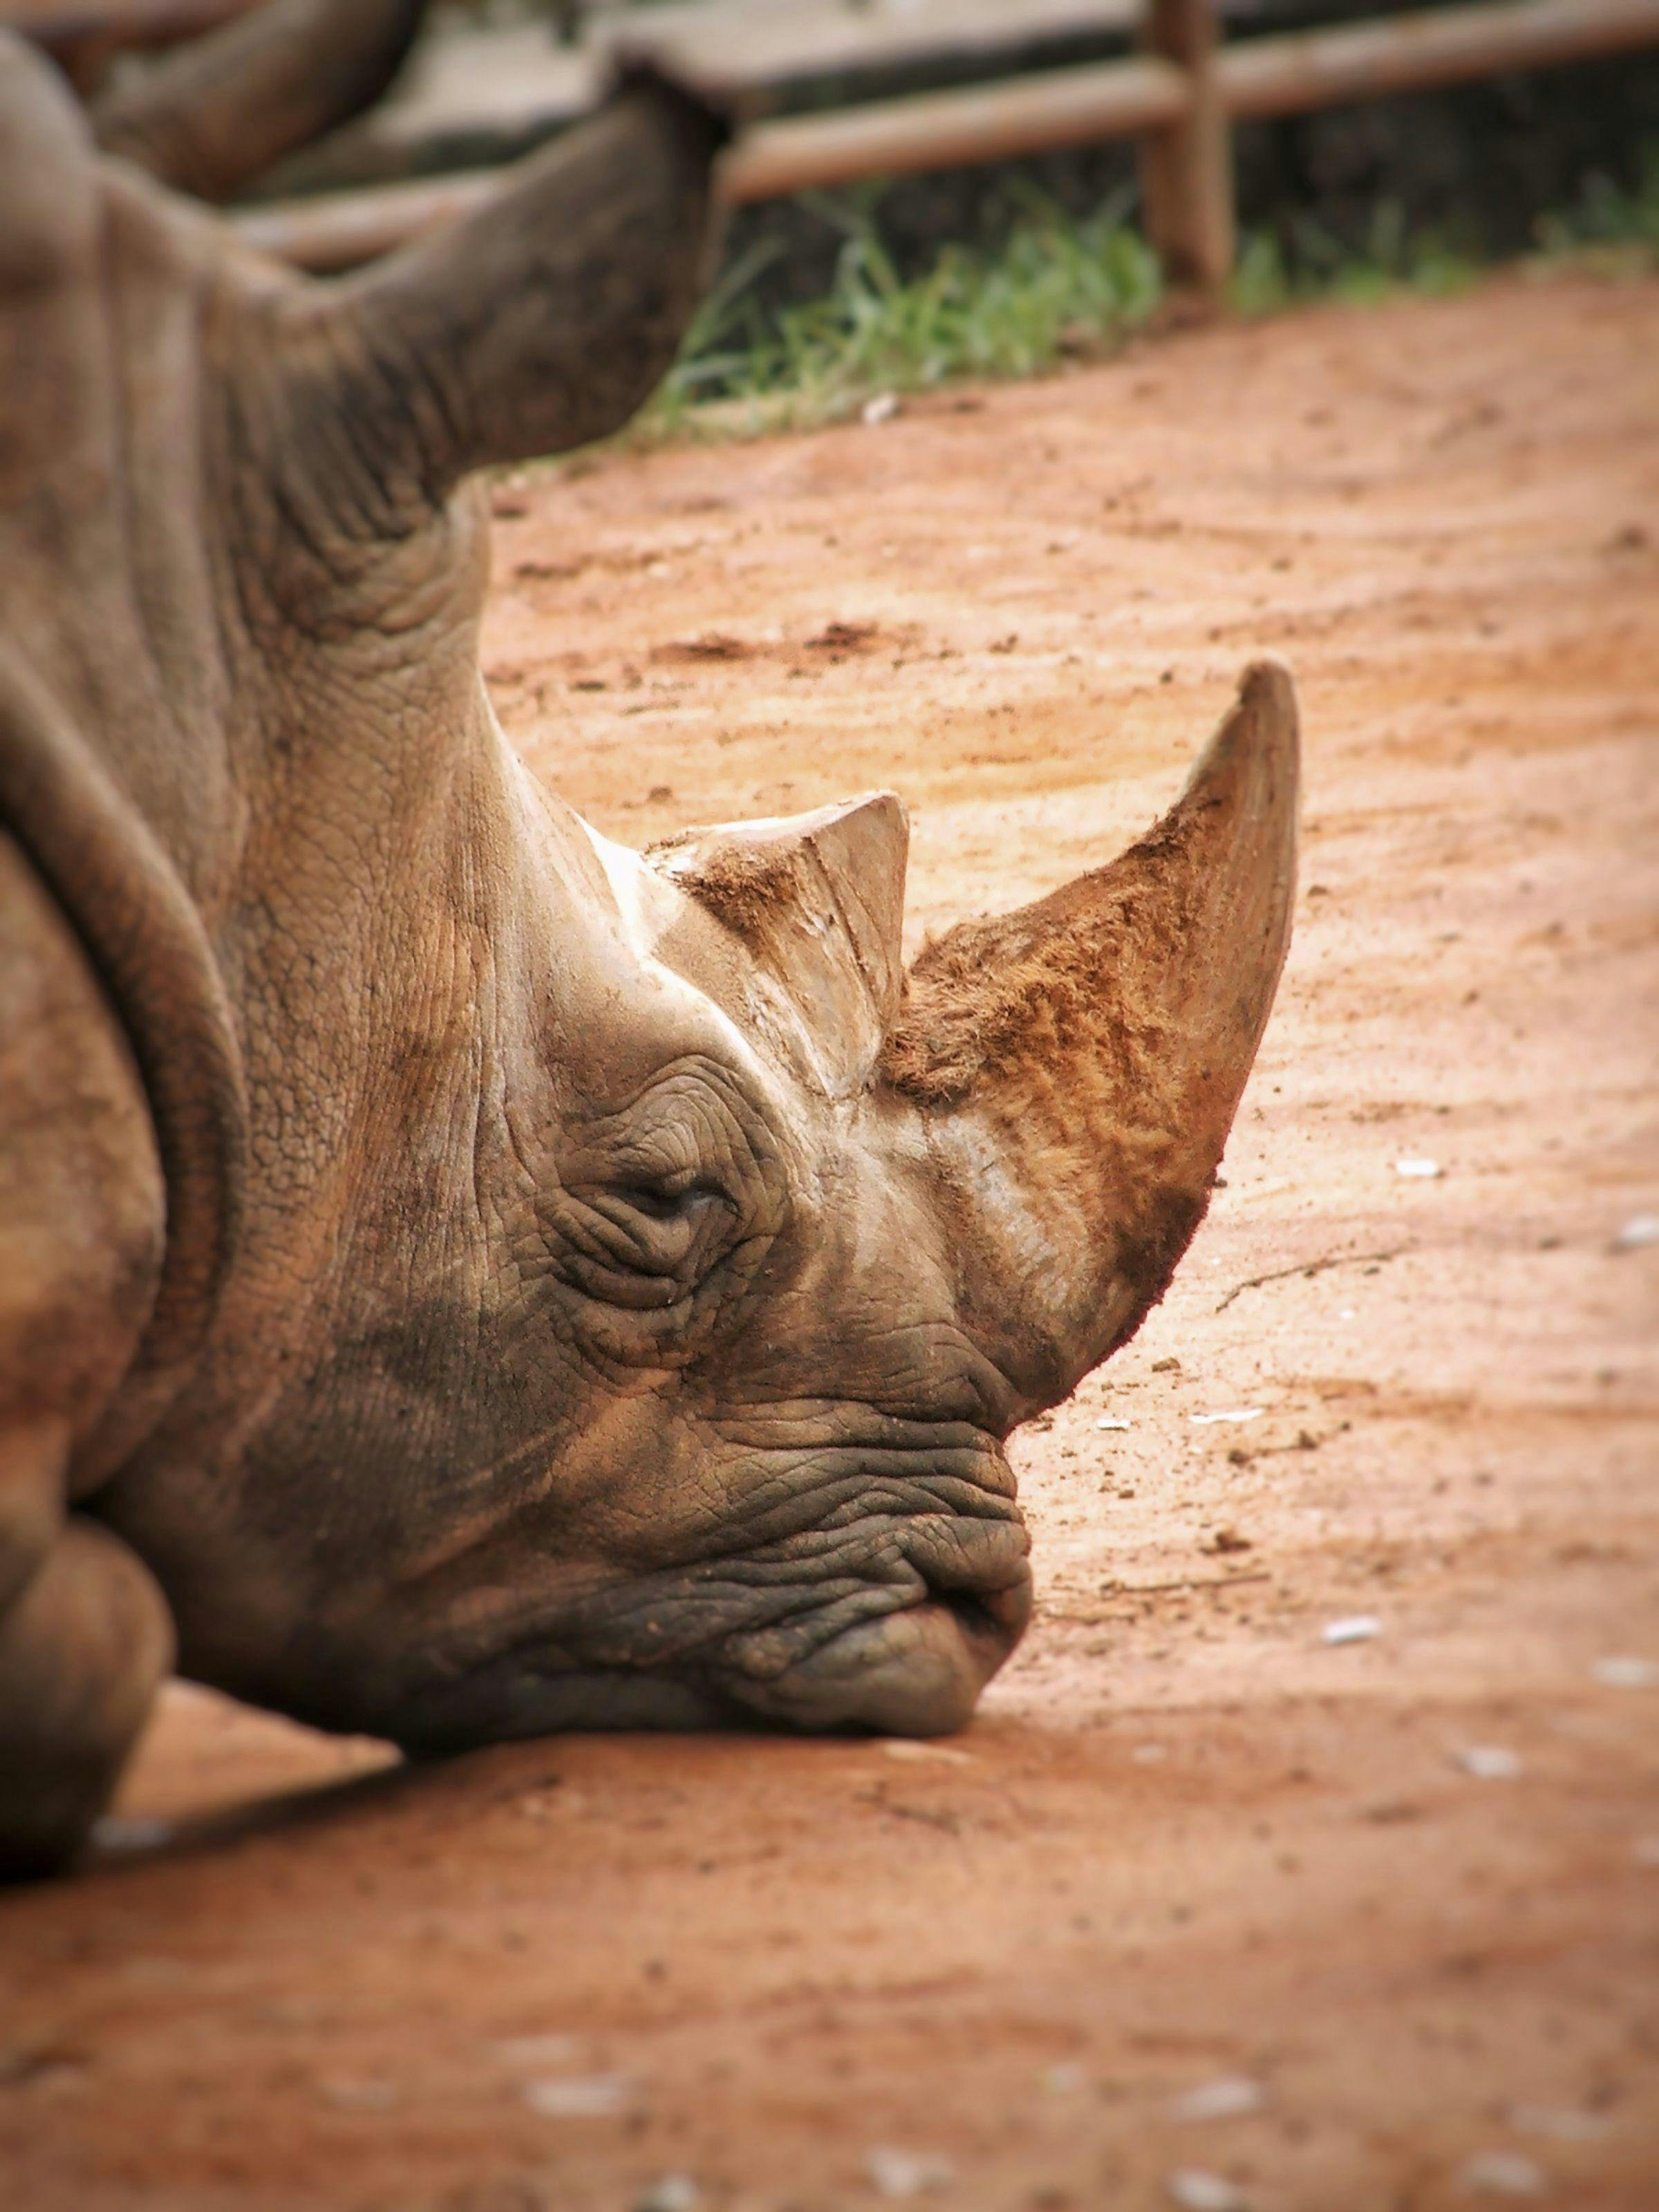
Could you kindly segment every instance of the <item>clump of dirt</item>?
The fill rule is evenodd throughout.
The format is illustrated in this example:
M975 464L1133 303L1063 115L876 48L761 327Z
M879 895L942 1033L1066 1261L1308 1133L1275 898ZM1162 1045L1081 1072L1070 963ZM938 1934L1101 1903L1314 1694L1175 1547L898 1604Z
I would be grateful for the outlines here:
M879 641L881 626L873 621L850 621L836 620L828 623L822 630L805 641L805 650L839 655L868 650Z
M1139 864L1149 849L1146 840L1130 854L1026 909L967 922L926 943L908 973L903 1011L883 1049L879 1074L896 1089L931 1107L956 1106L988 1082L1068 1070L1077 1082L1129 1091L1152 1073L1148 1062L1166 1040L1152 993L1142 1022L1111 984L1133 982L1132 969L1172 962L1181 942L1182 912ZM1162 941L1154 947L1144 942L1149 925Z
M696 636L668 641L653 648L650 658L658 662L696 664L714 661L738 661L750 657L755 649L750 643L729 633L710 630Z
M679 886L737 935L752 942L763 936L766 922L780 908L799 901L799 855L794 848L737 845L687 832L648 848L645 857L670 874Z

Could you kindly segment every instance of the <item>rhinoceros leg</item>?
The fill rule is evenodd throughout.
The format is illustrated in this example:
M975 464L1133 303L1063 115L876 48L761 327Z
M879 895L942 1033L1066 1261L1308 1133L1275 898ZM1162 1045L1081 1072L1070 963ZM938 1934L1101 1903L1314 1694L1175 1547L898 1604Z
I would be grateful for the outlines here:
M0 1625L0 1879L28 1877L52 1869L71 1854L106 1802L173 1657L173 1626L165 1601L146 1567L124 1543L93 1522L72 1516Z
M166 1196L150 1117L126 1042L76 938L16 842L0 833L0 1874L33 1873L66 1856L101 1808L170 1658L172 1628L164 1601L135 1553L81 1516L76 1455L128 1369L154 1302L164 1240Z

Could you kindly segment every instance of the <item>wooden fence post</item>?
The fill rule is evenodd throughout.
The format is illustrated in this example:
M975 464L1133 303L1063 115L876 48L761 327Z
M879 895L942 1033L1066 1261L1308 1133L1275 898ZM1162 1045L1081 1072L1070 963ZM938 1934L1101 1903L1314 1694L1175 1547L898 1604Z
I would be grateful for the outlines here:
M1139 168L1146 228L1170 283L1215 295L1224 287L1234 264L1236 234L1231 127L1217 64L1218 37L1212 0L1146 0L1142 42L1146 51L1184 70L1191 88L1191 104L1182 120L1146 135L1140 142Z

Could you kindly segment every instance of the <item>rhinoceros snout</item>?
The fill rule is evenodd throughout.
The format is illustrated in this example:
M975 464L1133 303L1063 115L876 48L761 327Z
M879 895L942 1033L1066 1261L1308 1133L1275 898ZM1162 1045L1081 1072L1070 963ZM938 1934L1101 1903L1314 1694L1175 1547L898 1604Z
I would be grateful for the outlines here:
M1023 1527L1014 1524L997 1579L984 1571L970 1587L930 1583L924 1595L898 1609L855 1621L779 1668L768 1638L744 1639L732 1651L740 1673L733 1691L738 1703L782 1724L811 1732L862 1730L884 1735L925 1737L952 1733L966 1725L986 1685L1009 1657L1028 1626L1034 1603Z

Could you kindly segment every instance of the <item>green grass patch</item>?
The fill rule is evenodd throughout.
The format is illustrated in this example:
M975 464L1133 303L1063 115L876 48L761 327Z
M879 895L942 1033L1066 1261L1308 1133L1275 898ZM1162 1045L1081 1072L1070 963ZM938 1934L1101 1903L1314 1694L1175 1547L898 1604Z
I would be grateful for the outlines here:
M1603 173L1589 177L1575 205L1562 213L1546 215L1538 225L1539 261L1546 264L1565 259L1613 274L1642 273L1659 264L1659 144L1646 147L1636 188L1627 191Z
M1276 313L1297 305L1329 300L1368 305L1405 292L1441 296L1464 289L1474 280L1480 264L1476 252L1436 229L1411 230L1397 203L1380 204L1360 246L1339 240L1311 218L1298 218L1285 234L1254 232L1242 241L1230 289L1230 303L1241 314L1254 316Z
M1104 349L1153 313L1164 291L1157 258L1118 204L1078 222L1048 206L1034 209L995 253L952 243L921 276L902 277L881 239L876 214L863 207L822 200L819 210L846 232L830 294L817 301L766 312L750 289L778 249L764 246L726 270L691 327L678 362L647 412L643 427L657 434L681 433L712 408L726 429L821 422L846 416L878 394L921 392L957 379L1041 374L1066 356Z
M673 370L625 436L629 444L687 436L737 436L843 420L879 397L932 390L957 380L1036 376L1074 359L1104 356L1156 314L1165 292L1158 261L1133 223L1127 198L1080 220L1026 191L1004 241L994 248L949 244L922 275L902 276L881 237L878 187L810 203L844 235L828 295L803 306L766 307L754 288L781 248L763 244L727 267L694 321ZM1489 263L1476 241L1408 225L1397 205L1381 204L1361 242L1339 240L1309 217L1243 240L1229 295L1234 311L1255 317L1316 301L1376 302L1406 294L1445 295L1469 285ZM1653 148L1633 191L1592 176L1572 207L1542 220L1529 265L1545 272L1565 264L1613 275L1650 269L1659 262L1659 148Z

